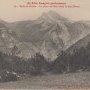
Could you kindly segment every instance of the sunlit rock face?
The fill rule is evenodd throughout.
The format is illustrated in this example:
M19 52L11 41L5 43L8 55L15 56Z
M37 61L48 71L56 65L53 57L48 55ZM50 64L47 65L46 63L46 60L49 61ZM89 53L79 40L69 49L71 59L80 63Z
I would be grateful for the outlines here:
M33 56L37 53L39 53L46 57L48 59L52 61L53 60L57 57L57 55L61 53L61 51L65 51L66 50L80 40L85 37L89 34L90 34L90 22L88 21L79 21L75 22L68 19L60 15L53 11L48 11L50 12L43 13L40 17L35 20L21 21L11 23L7 23L1 20L0 21L0 51L7 52L5 53L10 53L15 52L12 54L14 54L20 57L29 58Z

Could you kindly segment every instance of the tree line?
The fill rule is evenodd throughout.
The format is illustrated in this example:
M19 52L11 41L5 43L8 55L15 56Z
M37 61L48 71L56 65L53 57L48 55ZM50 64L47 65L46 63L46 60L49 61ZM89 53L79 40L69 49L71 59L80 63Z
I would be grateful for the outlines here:
M39 54L40 53L36 53L36 55L34 57L27 59L20 58L16 56L12 55L8 55L0 52L0 71L4 70L13 71L20 74L24 74L25 72L25 74L38 75L49 73L66 73L80 71L80 70L83 71L89 71L90 69L90 43L88 43L87 47L81 47L81 48L74 51L73 54L67 53L63 51L62 52L62 53L58 55L58 56L54 61L50 62L48 62L48 61L44 56Z
M62 51L62 52L52 64L52 69L51 70L55 73L66 73L70 72L85 71L89 71L90 69L90 43L88 43L87 47L82 47L78 49L74 50L73 54L67 53Z

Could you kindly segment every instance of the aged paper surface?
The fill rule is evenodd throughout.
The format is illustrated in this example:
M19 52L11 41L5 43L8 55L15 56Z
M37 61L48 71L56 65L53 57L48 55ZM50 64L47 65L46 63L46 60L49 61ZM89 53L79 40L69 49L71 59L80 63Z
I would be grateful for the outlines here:
M30 90L35 89L48 90L65 89L63 90L72 89L77 89L75 90L82 89L90 89L90 77L89 79L90 73L90 10L90 1L88 0L49 0L51 1L45 0L0 0L0 89L28 89Z

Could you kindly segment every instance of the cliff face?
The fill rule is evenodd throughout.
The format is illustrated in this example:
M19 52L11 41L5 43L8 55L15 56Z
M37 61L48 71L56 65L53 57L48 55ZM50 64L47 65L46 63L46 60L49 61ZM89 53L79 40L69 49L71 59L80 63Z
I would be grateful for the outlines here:
M64 50L64 51L71 46L81 39L90 34L90 26L89 22L83 21L73 22L69 20L68 19L61 16L55 12L51 11L47 13L43 13L40 17L35 20L31 21L21 21L12 23L8 23L8 24L3 23L4 26L0 27L0 43L1 43L3 47L0 46L0 50L4 52L8 52L12 53L14 51L16 55L21 57L28 58L32 56L37 52L38 52L44 55L45 57L51 59L49 60L54 60L61 51ZM8 48L8 50L7 50L5 48ZM13 48L17 47L16 48L16 49ZM3 50L3 48L5 49L5 50Z

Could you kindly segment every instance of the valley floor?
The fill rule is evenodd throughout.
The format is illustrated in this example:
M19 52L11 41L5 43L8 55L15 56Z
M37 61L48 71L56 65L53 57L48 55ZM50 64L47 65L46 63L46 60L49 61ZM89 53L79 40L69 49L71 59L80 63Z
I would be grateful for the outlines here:
M67 89L71 89L69 88L73 89L77 88L78 89L87 89L89 88L90 90L90 72L80 72L76 73L62 74L54 75L50 75L36 76L31 77L31 76L28 78L26 78L22 80L14 82L0 83L0 89L27 89L31 90L29 89L35 89L33 90L38 89L55 89L53 90L58 89L64 89L62 88Z

